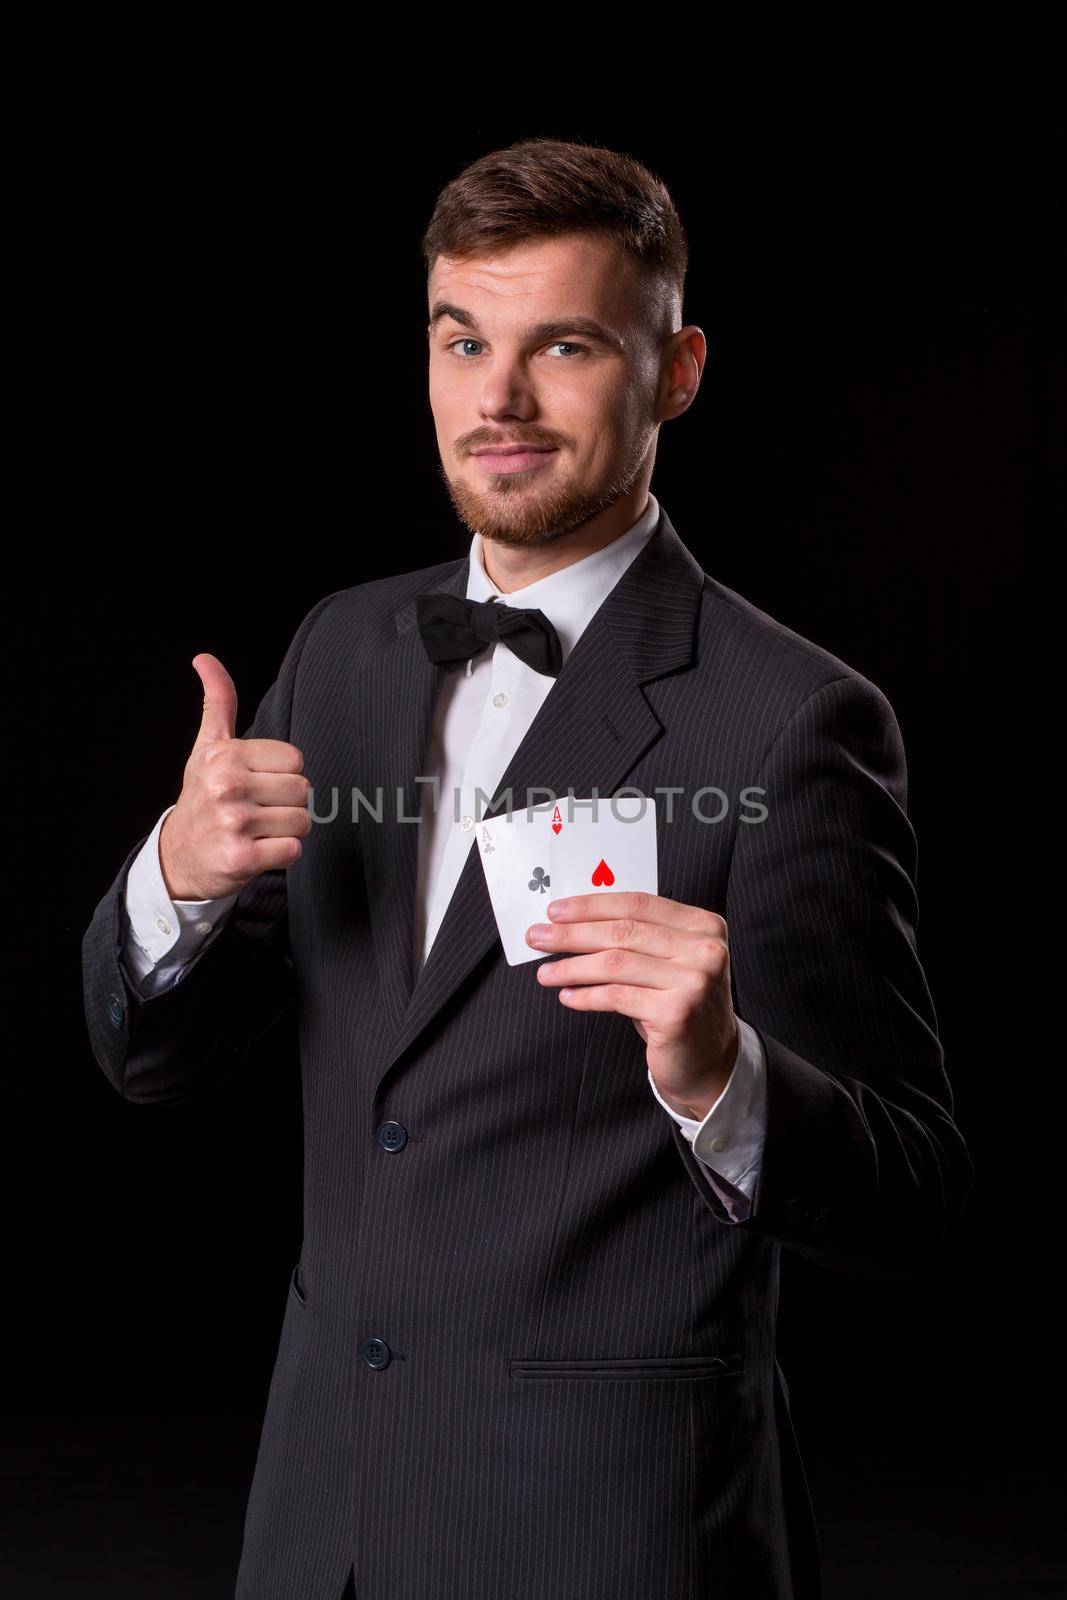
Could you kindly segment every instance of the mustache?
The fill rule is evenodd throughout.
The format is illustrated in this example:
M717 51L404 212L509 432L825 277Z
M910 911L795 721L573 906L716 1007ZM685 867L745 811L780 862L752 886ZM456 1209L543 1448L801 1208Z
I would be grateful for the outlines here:
M482 430L478 430L457 442L462 453L469 454L475 450L500 447L524 447L558 448L562 441L541 431L537 431L520 436L504 435L491 435Z

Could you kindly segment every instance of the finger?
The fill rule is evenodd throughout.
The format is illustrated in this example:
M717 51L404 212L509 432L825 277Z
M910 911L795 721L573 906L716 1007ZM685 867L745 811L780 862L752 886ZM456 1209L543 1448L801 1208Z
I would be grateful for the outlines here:
M290 806L259 806L251 807L247 820L240 826L239 831L253 838L268 838L290 836L303 838L310 830L309 824L311 820L307 808Z
M637 950L663 958L679 954L688 935L662 924L638 922L631 918L617 916L614 920L549 924L546 932L538 937L533 930L545 924L533 924L527 932L527 941L533 948L552 953L582 953L618 949Z
M664 991L624 984L611 983L600 985L562 989L558 991L560 1001L575 1010L615 1012L641 1022L649 1027L666 1031L673 1026L674 1006Z
M600 984L621 983L656 989L675 989L696 987L697 978L673 962L627 950L622 952L601 952L540 963L537 972L538 981L547 986L558 987L574 984Z
M590 919L626 917L727 939L727 925L721 916L700 906L685 903L644 891L608 891L595 894L572 896L550 902L546 909L550 919L571 922Z
M672 960L699 970L714 971L721 963L726 940L713 932L699 933L661 923L638 921L631 917L618 916L609 921L573 922L550 924L546 934L536 937L527 932L527 942L534 948L552 952L585 952L618 948L641 951L649 955Z
M248 798L262 806L307 806L311 787L309 780L301 773L266 772L251 770L244 775L245 792Z
M303 767L303 756L299 748L285 741L257 738L243 738L241 742L244 762L249 769L262 772L300 773Z
M209 653L199 653L191 663L200 677L204 693L202 719L193 748L208 741L215 742L234 738L237 710L236 688L228 671L218 659Z
M251 841L250 861L250 871L257 875L262 872L287 868L300 858L303 846L300 839L293 837L278 838L266 837Z

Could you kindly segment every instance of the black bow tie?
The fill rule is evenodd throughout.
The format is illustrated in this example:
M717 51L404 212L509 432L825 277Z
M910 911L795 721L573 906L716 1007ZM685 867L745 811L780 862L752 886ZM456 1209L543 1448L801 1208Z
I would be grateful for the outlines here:
M540 609L512 607L494 600L480 602L439 591L429 591L416 596L417 622L426 652L432 662L447 666L465 661L487 646L502 642L537 673L557 677L562 667L562 652L559 637L553 625Z

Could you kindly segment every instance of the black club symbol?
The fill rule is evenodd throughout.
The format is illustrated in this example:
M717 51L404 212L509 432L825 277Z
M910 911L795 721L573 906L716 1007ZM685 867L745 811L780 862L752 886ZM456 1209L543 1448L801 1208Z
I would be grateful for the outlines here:
M533 877L527 886L531 890L538 890L543 894L550 886L550 878L546 873L544 869L540 867L533 868Z

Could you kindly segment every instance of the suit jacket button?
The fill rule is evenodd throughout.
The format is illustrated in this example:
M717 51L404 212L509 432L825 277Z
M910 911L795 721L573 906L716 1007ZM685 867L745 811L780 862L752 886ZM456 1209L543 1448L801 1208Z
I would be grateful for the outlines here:
M377 1131L377 1139L382 1148L390 1152L400 1151L405 1145L408 1137L405 1128L399 1121L390 1120L383 1123Z
M107 1017L112 1026L117 1030L121 1030L125 1019L125 1009L119 996L114 993L110 993L107 998Z
M365 1342L361 1348L361 1354L367 1365L374 1369L381 1369L388 1365L391 1359L391 1351L385 1341L378 1338L371 1338Z

